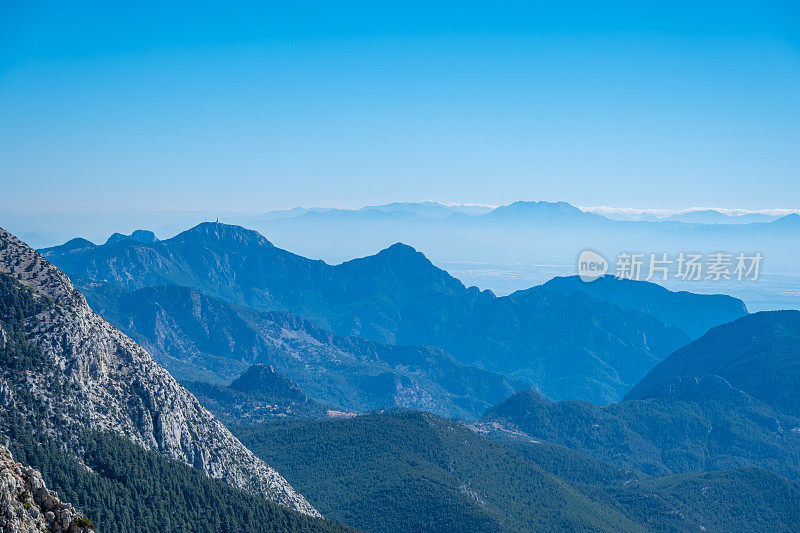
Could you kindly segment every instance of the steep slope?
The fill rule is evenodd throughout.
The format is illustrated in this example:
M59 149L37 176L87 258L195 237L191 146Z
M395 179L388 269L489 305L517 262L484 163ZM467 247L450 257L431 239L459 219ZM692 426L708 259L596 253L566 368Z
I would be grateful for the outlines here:
M776 409L800 417L800 395L797 390L800 379L800 311L775 311L757 313L713 329L696 341L680 349L659 364L627 395L626 399L643 399L655 397L666 397L686 388L686 384L708 375L718 376L735 388L739 389Z
M554 398L585 398L602 403L617 400L657 362L691 339L681 328L666 325L647 311L627 309L580 294L565 295L542 288L501 298L475 288L468 288L413 249L399 243L375 255L332 266L280 250L252 230L206 222L171 239L155 243L140 243L128 240L111 245L78 249L51 248L42 252L74 278L97 309L109 308L116 293L107 286L128 291L159 285L178 285L194 288L206 294L255 309L284 311L303 316L341 336L357 335L388 344L437 346L464 363L477 365L521 379ZM581 326L568 329L570 354L559 356L564 344L565 327L553 329L535 323L540 317L552 317L550 324L576 323ZM692 304L705 301L712 310L718 300L698 295ZM562 369L569 370L563 375L553 375ZM647 283L637 283L634 287L649 287ZM726 310L731 304L727 301L721 303Z
M253 364L273 365L278 372L297 382L304 391L317 400L345 409L361 411L387 407L415 408L453 417L475 417L515 391L509 380L497 374L465 365L437 348L386 345L354 337L339 337L299 317L279 312L262 312L237 306L184 287L171 286L147 288L119 294L104 301L111 302L99 310L145 348L180 381L202 381L224 385L236 378Z
M0 293L3 297L0 347L4 412L17 414L21 411L45 431L75 445L84 429L112 431L141 446L196 467L211 477L221 478L236 486L254 491L287 507L311 514L317 513L280 475L253 455L141 348L93 312L65 275L12 235L0 228ZM26 403L16 401L17 396L30 398Z
M61 501L56 493L48 489L43 480L41 473L33 468L27 467L15 462L7 447L0 445L0 530L4 531L26 533L39 533L45 530L53 532L87 533L95 531L92 522L75 510L71 504Z
M597 504L564 481L546 472L517 452L482 437L459 425L428 414L407 412L390 414L364 415L345 420L304 421L239 428L235 430L242 440L264 459L285 469L289 477L326 516L372 532L409 531L637 531L639 527L608 507Z
M675 326L687 333L693 339L699 337L712 327L738 319L747 314L746 308L741 300L725 295L701 295L683 291L677 292L670 291L659 285L618 278L608 275L589 283L582 282L578 276L557 277L544 284L543 288L565 294L576 292L583 292L600 301L608 302L626 310L639 310L650 314L668 326Z

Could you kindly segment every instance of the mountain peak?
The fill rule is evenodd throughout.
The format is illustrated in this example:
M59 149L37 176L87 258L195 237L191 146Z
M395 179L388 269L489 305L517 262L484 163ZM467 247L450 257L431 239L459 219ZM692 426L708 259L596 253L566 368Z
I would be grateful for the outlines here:
M56 247L64 251L68 251L81 250L89 248L95 248L96 246L94 243L84 238L77 237L79 238L73 238L61 245Z
M528 201L520 200L513 203L506 207L526 208L530 208L534 207L539 208L543 207L548 208L553 208L579 210L567 202L561 201L552 202L544 201Z
M776 225L795 225L800 224L800 214L796 213L790 213L772 222L771 224Z
M252 230L236 225L232 225L216 222L203 222L192 228L181 233L174 238L180 240L193 240L197 238L208 240L212 240L234 242L241 244L266 246L273 247L272 243L268 241L265 237L256 231Z
M158 241L158 240L153 231L139 229L134 231L129 235L119 233L115 233L110 236L104 245L107 245L126 240L131 240L144 243L153 243Z
M521 413L528 412L536 408L547 405L551 402L535 389L525 389L510 396L503 401L489 409L480 420L500 419L513 418Z
M558 222L565 219L576 219L589 218L602 219L605 217L591 213L587 213L572 205L566 202L560 201L556 202L538 201L518 201L505 206L501 206L493 210L487 215L496 218L503 218L523 220L528 219L545 222Z
M418 251L413 247L402 242L398 242L393 244L380 252L380 253L384 253L396 255L414 255L419 254L424 256L425 255Z
M424 254L413 247L403 243L398 242L382 250L375 255L355 260L356 261L372 260L406 268L410 267L419 270L439 270Z

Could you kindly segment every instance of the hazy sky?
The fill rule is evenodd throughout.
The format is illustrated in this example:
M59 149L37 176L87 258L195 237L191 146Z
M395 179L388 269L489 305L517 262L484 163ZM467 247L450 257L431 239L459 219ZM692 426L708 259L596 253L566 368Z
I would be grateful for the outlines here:
M698 2L398 3L286 2L259 5L235 2L10 2L0 2L0 209L19 211L92 211L123 208L252 210L314 205L351 207L384 202L426 200L502 204L517 200L565 200L574 204L676 208L701 205L755 209L800 207L800 2Z

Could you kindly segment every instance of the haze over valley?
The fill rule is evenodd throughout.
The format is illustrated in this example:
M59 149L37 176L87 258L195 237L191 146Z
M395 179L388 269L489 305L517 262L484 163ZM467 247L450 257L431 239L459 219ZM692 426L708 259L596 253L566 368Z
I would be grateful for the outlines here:
M101 2L66 0L59 2L0 2L0 533L541 533L797 533L800 527L800 4L791 1L673 2Z
M757 280L682 280L672 276L651 280L668 288L708 294L723 293L742 298L751 310L800 309L800 253L793 244L800 236L800 215L790 210L768 210L769 214L737 214L724 211L693 210L671 215L636 215L637 221L603 209L604 215L561 202L519 202L502 207L446 205L438 202L400 203L370 206L355 210L302 208L248 215L238 213L138 212L36 217L6 214L10 227L41 247L61 244L77 236L101 245L115 233L126 236L137 230L153 231L155 238L166 239L197 223L221 216L221 221L260 231L275 245L307 257L335 264L375 253L399 241L422 251L431 261L465 283L503 295L544 283L555 277L577 274L577 256L586 248L600 251L610 262L612 275L618 253L643 253L645 263L650 254L676 256L682 252L761 253L765 258ZM59 233L73 227L74 234Z

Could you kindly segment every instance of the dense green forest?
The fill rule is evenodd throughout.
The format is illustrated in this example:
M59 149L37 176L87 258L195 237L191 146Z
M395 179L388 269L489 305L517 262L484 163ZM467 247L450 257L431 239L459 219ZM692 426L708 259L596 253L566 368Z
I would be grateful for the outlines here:
M743 468L716 472L687 473L639 481L608 489L609 500L625 515L654 531L756 532L761 531L793 533L800 530L800 485L774 473L759 468Z
M610 507L595 503L563 480L547 472L515 450L480 436L460 425L431 415L415 412L365 415L346 420L302 421L233 428L246 446L272 464L327 517L374 532L410 530L453 531L577 530L624 531L639 530L638 526ZM597 468L596 461L590 460L591 466L575 468Z
M742 468L709 473L700 472L653 478L634 470L625 470L560 446L532 441L495 442L463 426L428 414L409 412L357 416L348 420L300 421L234 428L235 432L250 449L272 464L325 515L369 531L428 530L501 531L556 531L561 530L652 531L797 531L800 527L800 485L777 474L757 468Z
M321 519L315 519L283 508L260 497L232 487L221 480L212 479L192 468L143 449L111 434L87 434L82 443L85 447L82 465L75 456L63 450L58 442L50 442L26 432L12 432L10 448L16 460L39 469L49 486L87 515L97 527L97 531L107 533L151 532L155 531L216 533L224 531L238 532L251 531L277 532L288 531L342 531L346 528Z
M718 377L704 376L696 380L697 390L685 400L680 397L633 400L605 406L579 401L549 402L534 391L521 391L488 411L480 423L488 428L497 427L515 428L536 440L559 444L624 468L640 470L650 475L665 475L684 472L721 470L754 466L771 470L793 479L800 479L800 433L791 429L800 427L800 419L777 412L758 400L731 388Z

